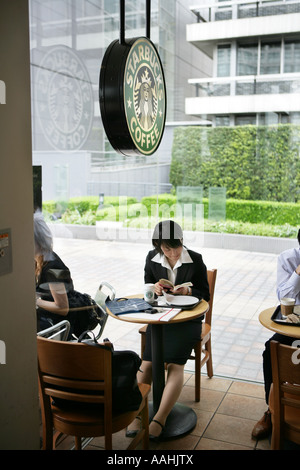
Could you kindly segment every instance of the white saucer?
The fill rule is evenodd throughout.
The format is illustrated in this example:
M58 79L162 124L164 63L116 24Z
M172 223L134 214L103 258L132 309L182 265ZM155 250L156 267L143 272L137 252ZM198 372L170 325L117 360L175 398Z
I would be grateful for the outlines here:
M191 296L185 296L179 295L181 296L176 296L168 295L168 298L166 299L166 303L173 306L180 307L190 306L195 304L199 302L199 300L197 297Z

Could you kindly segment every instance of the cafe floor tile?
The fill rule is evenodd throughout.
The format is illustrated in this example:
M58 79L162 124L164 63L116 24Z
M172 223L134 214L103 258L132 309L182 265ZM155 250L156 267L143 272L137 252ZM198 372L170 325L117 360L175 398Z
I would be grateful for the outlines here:
M264 392L263 385L214 377L210 379L203 375L201 379L201 398L199 403L194 402L194 374L185 373L185 383L180 397L179 402L193 408L197 416L197 423L195 427L189 434L173 439L164 440L158 443L150 442L150 451L161 450L188 450L192 451L209 450L270 450L269 439L258 441L251 439L251 433L253 426L265 411L263 398ZM125 436L125 429L113 435L113 450L125 450L131 440ZM104 438L100 437L92 440L85 450L104 450ZM61 441L58 449L69 449L73 444L72 438L68 437Z

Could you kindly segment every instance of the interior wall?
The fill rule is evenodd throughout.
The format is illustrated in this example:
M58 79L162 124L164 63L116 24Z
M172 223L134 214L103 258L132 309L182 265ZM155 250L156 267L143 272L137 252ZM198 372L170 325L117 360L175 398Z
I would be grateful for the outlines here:
M5 103L0 105L0 230L9 228L11 232L10 245L12 249L12 272L0 275L0 343L5 352L5 363L0 363L0 449L39 449L39 421L36 346L36 326L34 272L32 161L31 138L30 81L29 32L28 1L23 0L0 0L0 79L5 85Z

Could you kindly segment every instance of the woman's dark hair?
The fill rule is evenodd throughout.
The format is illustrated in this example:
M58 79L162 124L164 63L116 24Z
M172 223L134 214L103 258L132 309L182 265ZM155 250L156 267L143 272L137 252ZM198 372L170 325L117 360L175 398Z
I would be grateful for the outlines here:
M299 245L300 245L300 230L299 228L297 237Z
M183 246L183 233L180 225L175 222L171 220L166 220L158 223L155 228L153 234L152 239L152 243L154 247L161 255L163 253L161 247L162 243L163 244L168 247L173 248L177 248Z

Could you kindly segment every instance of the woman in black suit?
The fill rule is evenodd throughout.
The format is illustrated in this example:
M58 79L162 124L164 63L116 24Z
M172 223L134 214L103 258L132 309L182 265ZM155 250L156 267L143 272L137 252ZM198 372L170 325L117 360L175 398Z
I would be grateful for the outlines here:
M146 283L155 283L155 292L158 296L162 295L162 287L158 281L163 278L168 279L176 285L191 281L192 287L183 287L171 293L177 295L192 295L201 299L209 300L209 287L207 279L207 270L201 255L186 248L183 244L183 235L181 227L173 221L168 220L158 223L155 228L152 239L154 249L149 252L146 259L144 279ZM190 355L193 347L201 336L201 318L185 322L162 325L164 342L164 360L167 364L167 378L159 409L150 424L149 432L152 439L157 439L162 432L166 419L180 395L183 384L184 366ZM137 373L139 382L151 384L152 378L151 325L148 325L146 336L146 344L141 367L142 372ZM133 423L131 429L135 428L138 423Z

